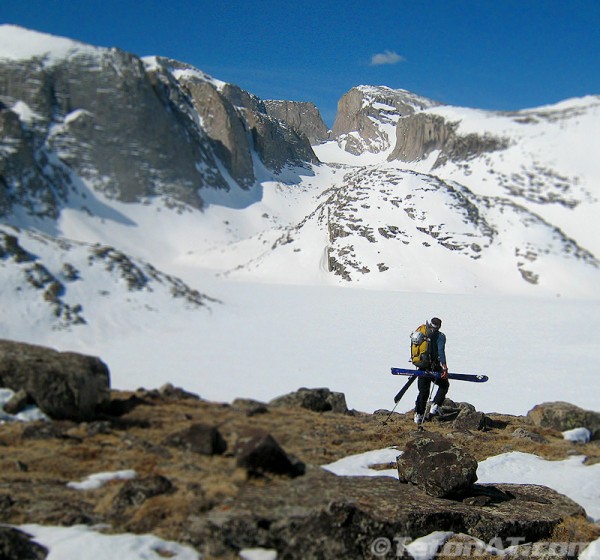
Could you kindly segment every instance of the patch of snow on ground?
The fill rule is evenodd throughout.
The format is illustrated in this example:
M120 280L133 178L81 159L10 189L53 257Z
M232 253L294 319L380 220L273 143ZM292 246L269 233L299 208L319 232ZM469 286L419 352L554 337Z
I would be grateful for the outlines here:
M99 473L90 475L80 482L71 482L67 483L67 487L78 490L92 490L100 488L112 480L129 480L137 477L137 473L133 470L122 470L120 471Z

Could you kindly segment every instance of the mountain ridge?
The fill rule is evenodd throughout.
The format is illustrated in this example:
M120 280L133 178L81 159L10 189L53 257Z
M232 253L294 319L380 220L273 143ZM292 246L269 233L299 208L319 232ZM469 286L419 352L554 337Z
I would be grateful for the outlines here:
M37 230L56 239L45 243L48 253L40 256L42 264L66 240L112 248L131 262L144 261L172 277L174 269L184 274L189 290L201 293L205 273L245 281L342 285L388 290L472 293L511 293L598 298L600 243L594 214L598 208L600 169L595 157L594 131L600 123L600 97L590 96L517 112L498 112L448 106L407 91L381 86L356 86L343 96L333 129L328 132L314 104L261 99L233 84L227 84L186 63L157 56L140 58L118 49L99 48L10 26L0 26L0 63L6 77L0 88L0 210L3 225L21 229L20 239ZM8 40L17 35L30 40L27 49ZM7 271L18 264L6 257L1 264ZM85 298L96 298L93 281Z

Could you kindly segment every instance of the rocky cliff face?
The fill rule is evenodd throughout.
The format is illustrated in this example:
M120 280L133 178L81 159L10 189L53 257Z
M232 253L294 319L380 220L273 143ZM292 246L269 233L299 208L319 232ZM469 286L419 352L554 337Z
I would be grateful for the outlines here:
M395 90L384 87L361 86L352 89L341 98L333 131L338 142L347 152L357 155L367 152L376 153L388 152L388 161L398 160L406 162L415 162L426 158L435 150L441 151L437 164L441 165L447 161L463 161L487 152L506 148L509 142L505 139L474 134L462 135L457 134L457 124L447 120L442 116L423 111L441 104L432 100L418 96L405 90Z
M11 136L2 138L5 147L18 141L18 154L10 158L10 173L4 178L10 202L21 202L30 210L52 216L77 179L82 179L109 196L125 202L140 201L149 196L164 196L198 207L202 205L197 188L208 185L224 187L226 183L219 174L211 146L205 133L172 102L164 85L155 73L147 72L141 60L123 51L97 49L49 64L38 58L3 61L1 98L8 113L3 120L11 122Z
M188 65L163 59L157 60L174 75L184 91L190 98L194 109L201 119L202 127L212 141L215 152L233 179L242 186L250 186L255 180L252 152L256 151L261 161L271 170L279 172L287 165L301 165L318 161L302 131L284 120L280 122L276 116L270 115L265 102L235 85L219 82L208 77L198 70Z
M416 95L404 90L395 90L385 87L358 86L352 89L341 98L338 104L338 111L333 128L333 132L339 143L347 151L353 154L358 155L366 151L377 153L390 149L395 144L394 129L400 117L413 114L425 108L439 105L435 101Z
M264 102L267 112L270 116L285 122L300 134L304 134L309 140L311 144L318 144L330 139L331 133L323 121L318 109L312 102L300 102L277 100L269 100Z
M508 140L491 136L481 136L476 134L460 135L456 132L457 124L449 122L441 116L427 113L419 113L398 119L396 127L396 142L395 147L387 159L408 162L415 162L426 158L434 151L438 149L441 153L436 166L448 160L457 161L463 161L487 152L504 149L508 146Z
M39 52L0 58L0 129L2 133L0 156L0 210L6 215L15 204L23 205L32 214L55 217L71 191L77 189L81 180L110 197L126 202L139 202L151 197L162 197L171 203L202 207L201 188L229 188L228 175L244 189L255 181L252 156L254 150L268 169L277 172L287 165L298 165L317 161L307 140L286 125L268 115L261 101L238 88L217 82L191 67L162 59L144 60L118 49L100 49L71 42L68 51L56 55L52 48L69 42L3 25L0 32L25 42L29 38L43 38L48 48Z

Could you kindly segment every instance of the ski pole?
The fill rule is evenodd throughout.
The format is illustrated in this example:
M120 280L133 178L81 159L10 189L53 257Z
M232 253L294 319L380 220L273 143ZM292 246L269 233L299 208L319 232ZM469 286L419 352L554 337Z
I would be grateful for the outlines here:
M416 375L413 375L404 386L397 394L394 399L395 404L392 410L384 421L382 425L386 425L389 419L392 415L402 397L417 377Z
M397 394L394 398L394 402L397 404L417 377L416 375L413 375L408 381L405 385Z
M391 410L389 414L386 418L383 423L383 425L386 425L388 421L394 412L397 406L399 401L394 405L394 406L392 410Z

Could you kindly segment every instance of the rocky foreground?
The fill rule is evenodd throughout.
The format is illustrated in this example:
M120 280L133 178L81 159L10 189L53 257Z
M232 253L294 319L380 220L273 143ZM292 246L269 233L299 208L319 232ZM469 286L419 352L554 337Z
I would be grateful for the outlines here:
M411 413L398 414L383 410L372 414L347 410L344 395L325 389L301 389L265 404L241 398L229 404L210 402L170 385L157 390L103 391L101 379L108 383L107 371L94 359L0 341L0 383L27 384L25 403L32 401L37 386L31 381L47 367L54 373L55 387L47 383L42 404L62 419L25 423L11 422L0 425L0 522L11 525L30 523L69 526L77 524L106 525L109 532L151 533L195 547L206 558L237 558L240 550L257 547L276 550L280 558L411 558L400 543L438 531L456 532L438 557L456 557L456 546L476 551L477 558L493 557L476 548L478 540L506 545L525 541L510 558L576 558L583 548L548 550L545 544L552 541L586 543L600 537L600 527L587 520L584 510L570 499L544 486L476 483L477 462L512 449L558 460L575 453L586 455L588 464L600 461L600 415L563 403L540 404L525 417L481 413L466 403L445 402L443 419L425 423L425 430L416 430ZM339 477L320 467L349 455L394 446L403 454L397 465L401 482L391 477ZM0 530L0 545L20 552L7 558L45 558L45 552L12 529ZM97 473L128 471L128 478L115 479L95 489L80 490L71 485ZM586 445L565 441L560 431L584 425L590 429L593 440ZM78 361L77 384L69 376L60 379L60 360ZM86 384L87 374L100 397L92 413ZM52 394L67 401L64 415L57 411L57 402L48 404ZM395 545L389 550L376 548L385 539ZM75 410L80 399L86 410Z

